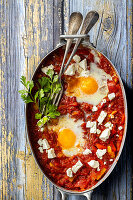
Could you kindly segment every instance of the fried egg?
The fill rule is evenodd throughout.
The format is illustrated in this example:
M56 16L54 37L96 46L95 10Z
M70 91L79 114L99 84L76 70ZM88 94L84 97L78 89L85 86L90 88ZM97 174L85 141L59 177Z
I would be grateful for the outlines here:
M52 127L52 130L56 131L58 135L58 142L62 149L63 154L68 157L70 157L74 155L78 155L76 154L81 153L85 150L83 149L85 142L83 138L83 131L81 127L81 124L84 122L81 120L79 120L75 122L72 118L69 117L69 115L67 115L59 117L59 120L57 125L52 125L47 128L51 129Z
M101 69L94 63L90 63L90 69L86 70L81 70L81 68L77 67L77 75L71 77L67 77L67 80L66 78L68 85L66 92L66 95L69 96L76 96L77 101L80 102L85 102L89 104L96 105L98 105L102 100L104 98L107 96L108 92L107 79L111 80L111 76Z

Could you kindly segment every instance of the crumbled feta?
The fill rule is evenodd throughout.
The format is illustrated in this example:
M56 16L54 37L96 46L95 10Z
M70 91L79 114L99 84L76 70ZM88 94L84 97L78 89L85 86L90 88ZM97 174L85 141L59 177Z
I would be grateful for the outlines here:
M101 130L97 129L97 134L100 134L101 132Z
M114 160L112 159L108 160L111 162Z
M38 143L41 147L43 145L42 140L43 139L39 139L38 142Z
M90 121L89 120L86 124L87 129L88 128L92 127L92 122Z
M82 60L79 64L79 65L83 70L87 70L87 60L86 59Z
M101 112L97 120L99 123L100 124L103 122L107 115L108 114L104 111L101 111Z
M90 133L96 133L97 132L96 121L92 122L92 125L90 129Z
M66 172L68 177L71 177L69 178L73 177L72 169L70 168L68 168Z
M119 125L118 130L122 130L123 128L124 127L120 126Z
M42 142L43 149L49 149L50 147L50 146L47 140L45 139L43 139Z
M100 168L98 166L97 171L100 171Z
M94 56L94 62L96 63L100 63L100 58L98 56Z
M40 147L38 148L41 153L43 153L43 147Z
M56 157L55 153L54 148L49 149L47 151L49 160L50 159L55 158Z
M106 99L104 99L101 101L101 105L104 105L102 104L106 103Z
M104 164L105 165L108 163L105 161Z
M114 115L112 114L110 114L110 118L113 119L114 117Z
M64 74L66 75L73 76L75 73L75 64L70 64L72 65L69 65Z
M92 160L87 163L93 168L98 168L99 166L99 162L94 160Z
M72 170L75 174L83 165L80 160L72 167Z
M45 139L41 140L43 139L39 139L38 142L38 143L40 146L41 147L44 149L49 149L50 147L48 141Z
M48 70L50 69L54 69L54 66L52 64L46 67L41 68L42 72L46 74L47 74Z
M94 112L98 110L99 109L95 106L93 106L92 111Z
M118 133L116 136L119 137Z
M96 154L99 159L102 159L103 155L108 151L105 149L98 149L96 152Z
M115 98L115 93L112 93L108 94L109 101L110 100L111 100Z
M40 127L40 131L43 132L44 130L43 126L41 129Z
M77 63L79 63L81 59L80 56L76 55L73 57L73 60Z
M108 127L111 131L113 127L113 124L110 122L108 122L104 125L107 129Z
M92 153L90 149L86 149L83 153L83 155L87 155L91 153Z
M105 141L109 138L110 134L110 129L108 128L104 130L99 137L102 141Z
M96 131L96 121L90 122L92 121L88 121L86 125L87 128L90 128L90 133L96 133L97 129Z

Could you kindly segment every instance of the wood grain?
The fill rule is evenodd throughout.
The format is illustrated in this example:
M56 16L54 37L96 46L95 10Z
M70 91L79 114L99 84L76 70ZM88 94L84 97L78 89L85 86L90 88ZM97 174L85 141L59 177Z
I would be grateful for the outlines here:
M92 195L92 199L97 200L128 200L132 199L132 145L133 139L131 127L132 90L133 62L132 27L133 16L132 13L132 0L98 0L94 1L88 0L1 0L0 3L0 128L1 132L0 143L0 199L35 200L47 199L52 200L60 199L59 193L45 177L35 162L30 149L25 126L25 107L17 91L22 88L19 80L21 75L25 75L30 80L41 59L59 43L59 35L67 31L69 15L74 11L80 11L84 16L90 10L97 10L100 16L99 20L95 27L90 31L90 38L94 45L109 58L116 67L121 76L124 83L127 95L129 114L129 122L127 136L123 151L117 165L112 173L107 180L96 189ZM69 200L85 199L85 197L77 196L70 196Z

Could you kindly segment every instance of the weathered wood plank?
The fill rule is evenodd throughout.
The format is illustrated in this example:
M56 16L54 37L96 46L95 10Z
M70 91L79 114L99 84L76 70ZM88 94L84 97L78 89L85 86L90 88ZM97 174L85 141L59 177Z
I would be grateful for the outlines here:
M19 79L22 74L26 75L27 79L31 78L38 64L43 57L59 43L59 33L65 33L67 29L69 16L73 11L80 11L84 16L90 10L97 10L100 15L99 21L90 33L91 42L113 62L120 74L125 84L128 99L129 113L130 117L132 105L130 96L132 87L132 77L133 63L131 59L133 57L132 52L132 1L118 0L96 1L84 0L79 1L73 0L24 0L1 0L0 5L0 128L1 132L0 143L0 186L1 190L0 195L0 199L36 199L60 199L60 195L46 179L35 162L30 149L26 133L25 122L25 112L24 105L20 98L18 91L22 87L20 83ZM128 131L125 145L119 161L116 167L108 179L100 186L95 190L92 199L99 200L105 199L109 200L116 199L127 200L132 199L132 192L130 191L132 186L132 144L133 138L131 135L131 122L129 121ZM78 197L71 196L68 198L74 200L86 198L82 197Z

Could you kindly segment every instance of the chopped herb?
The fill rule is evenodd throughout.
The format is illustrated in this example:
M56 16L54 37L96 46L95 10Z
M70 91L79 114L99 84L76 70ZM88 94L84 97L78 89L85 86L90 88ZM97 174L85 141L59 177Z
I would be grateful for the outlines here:
M43 77L39 79L38 78L38 83L36 83L38 89L34 95L33 97L32 94L32 90L34 86L34 82L32 81L27 81L26 83L26 77L22 76L21 78L21 82L25 87L27 89L18 91L21 95L21 97L25 103L30 103L35 102L33 103L38 103L39 108L39 112L35 114L35 119L39 119L39 121L37 123L38 126L41 127L52 118L56 118L56 117L60 116L60 112L56 110L58 109L57 108L54 104L53 106L53 102L52 102L55 95L57 93L61 90L61 85L58 81L58 75L54 75L54 71L53 69L49 69L46 73L48 77Z

